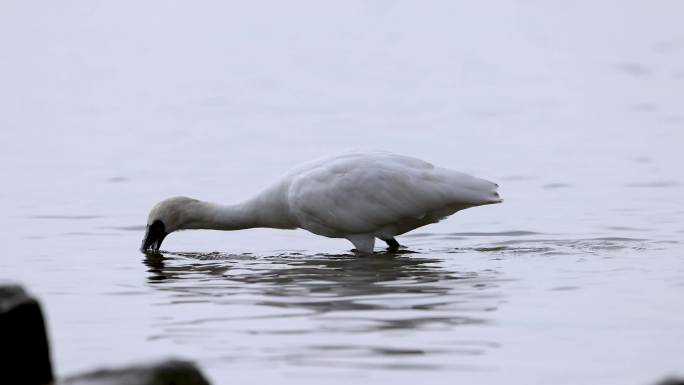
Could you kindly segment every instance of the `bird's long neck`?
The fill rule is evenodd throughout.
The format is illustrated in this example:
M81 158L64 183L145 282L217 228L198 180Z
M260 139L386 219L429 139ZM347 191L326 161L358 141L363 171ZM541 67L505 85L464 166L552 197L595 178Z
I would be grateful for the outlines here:
M206 202L198 202L189 216L191 219L186 225L188 229L236 230L259 227L255 217L252 212L252 208L247 204L222 205Z
M185 229L237 230L260 227L279 228L293 228L287 211L277 202L256 198L239 204L229 205L224 205L208 202L198 201L196 205L188 215L190 220L186 223Z

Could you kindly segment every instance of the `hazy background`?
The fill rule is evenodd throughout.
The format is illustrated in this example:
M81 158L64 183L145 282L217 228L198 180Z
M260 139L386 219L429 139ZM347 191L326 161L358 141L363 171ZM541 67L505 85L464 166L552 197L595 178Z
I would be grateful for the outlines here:
M631 340L618 334L593 353L621 352L602 369L577 370L584 382L638 384L676 370L675 357L682 357L681 343L682 253L681 238L684 233L684 131L684 4L680 1L565 1L496 0L484 2L440 1L124 1L5 1L0 2L0 194L5 251L0 258L0 277L23 281L46 302L58 373L69 373L96 365L131 361L172 352L193 359L215 359L206 365L214 380L237 370L220 358L229 344L219 344L213 357L202 343L160 343L152 336L166 320L193 310L169 308L160 315L149 307L169 299L154 297L138 247L149 207L166 196L183 195L226 203L245 199L302 161L354 149L384 149L421 158L499 182L506 204L467 211L428 229L433 234L474 231L485 232L532 231L562 242L543 245L553 252L566 247L582 258L598 252L594 245L562 243L599 237L646 240L638 247L618 245L624 257L617 266L581 267L583 273L602 273L602 269L632 271L616 292L600 286L577 295L575 306L607 293L641 320ZM168 250L246 252L269 256L277 252L342 253L350 249L346 241L318 239L307 233L257 230L237 233L197 232L173 234L164 245ZM585 369L597 361L580 342L567 355L549 356L548 351L561 351L559 339L543 337L524 351L506 349L505 338L493 337L502 348L497 358L484 354L476 364L497 368L492 376L474 377L480 383L498 382L514 371L529 384L540 378L579 383L563 374L574 364ZM472 250L465 258L474 271L500 270L535 287L544 268L555 273L578 267L538 261L538 249L503 251L503 267ZM500 237L402 242L431 254L438 247L478 246L510 241L508 232ZM531 291L524 296L559 305L571 314L601 317L599 308L568 308L558 299ZM388 371L373 380L414 382L428 374L404 375ZM591 321L572 337L589 344L598 337ZM495 320L509 336L529 341L504 318ZM516 316L537 315L510 298L505 300ZM643 265L651 266L649 283L639 287ZM456 269L444 255L436 257L447 272ZM200 314L224 314L209 302ZM460 378L438 372L432 383ZM256 365L251 375L277 376ZM626 319L608 311L603 320ZM646 310L635 303L654 305L658 310ZM642 295L636 303L626 292ZM238 309L250 315L255 308Z
M3 173L8 186L37 183L36 174L48 168L50 177L39 182L52 191L85 193L76 204L95 208L103 205L102 186L109 178L129 178L136 183L117 186L117 197L130 203L120 210L136 215L160 198L179 193L222 201L244 199L301 161L355 148L378 148L404 153L493 179L508 176L538 176L551 183L584 181L600 205L610 204L601 193L603 184L642 182L633 173L649 167L666 167L656 181L682 181L680 148L684 141L684 29L680 20L684 8L679 1L602 1L598 2L496 1L480 4L450 1L238 2L55 2L3 1L0 10L0 56ZM21 192L39 199L45 188ZM68 201L59 209L74 210ZM154 200L139 192L153 192ZM536 205L553 203L534 199Z

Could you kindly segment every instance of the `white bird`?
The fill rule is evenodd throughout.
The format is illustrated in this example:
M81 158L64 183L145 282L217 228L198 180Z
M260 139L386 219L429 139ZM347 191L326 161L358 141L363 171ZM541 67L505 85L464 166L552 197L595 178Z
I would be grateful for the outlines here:
M458 211L471 207L502 202L497 191L497 184L459 172L439 167L415 158L384 152L356 152L308 163L292 172L253 198L235 205L224 205L183 197L169 198L155 205L148 216L147 229L141 251L158 251L165 237L171 232L188 229L236 230L252 228L304 229L318 235L349 240L360 253L372 253L376 238L384 240L392 251L400 246L394 237L425 225L437 222Z

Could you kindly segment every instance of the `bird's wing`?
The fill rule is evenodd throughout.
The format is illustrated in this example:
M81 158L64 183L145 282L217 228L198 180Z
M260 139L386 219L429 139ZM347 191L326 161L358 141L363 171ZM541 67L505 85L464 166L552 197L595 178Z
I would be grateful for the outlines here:
M437 168L426 162L413 158L384 153L374 153L336 158L319 164L292 176L288 196L290 211L301 227L318 234L330 236L375 232L380 228L406 220L419 220L429 214L450 207L455 208L449 214L459 209L492 202L492 194L496 194L496 184L449 170ZM490 201L485 203L485 194Z

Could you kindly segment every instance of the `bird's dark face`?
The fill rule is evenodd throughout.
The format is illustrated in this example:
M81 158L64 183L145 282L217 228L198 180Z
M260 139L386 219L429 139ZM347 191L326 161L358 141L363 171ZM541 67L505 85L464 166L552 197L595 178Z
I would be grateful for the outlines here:
M146 233L142 243L141 250L142 252L146 252L150 251L154 252L158 252L164 239L168 234L166 231L166 228L164 224L161 220L157 220L147 226Z
M175 231L188 228L188 221L192 220L196 205L198 201L190 198L182 197L172 197L158 203L153 207L148 216L146 233L141 248L141 252L158 252L161 245L166 236Z

